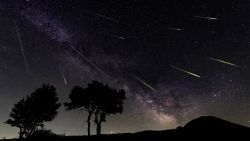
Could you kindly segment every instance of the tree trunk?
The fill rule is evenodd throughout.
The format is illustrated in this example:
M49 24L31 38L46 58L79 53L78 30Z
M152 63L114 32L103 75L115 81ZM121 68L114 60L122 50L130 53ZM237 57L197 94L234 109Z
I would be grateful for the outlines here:
M97 124L97 128L96 129L97 135L100 135L101 133L101 122L98 122Z
M37 129L38 125L37 121L36 123L35 121L32 125L31 129L30 130L27 134L27 137L31 137Z
M89 137L91 133L91 122L90 122L93 111L89 111L89 114L87 120L87 125L88 123L87 127L88 125L87 129L88 135Z
M23 139L23 131L20 127L19 135L19 139Z
M95 113L95 121L94 119L96 126L96 134L99 135L100 135L101 130L101 126L99 114L99 110L98 109Z
M31 128L27 136L29 137L32 136L36 129L36 124L35 122L32 126L34 127L31 127Z

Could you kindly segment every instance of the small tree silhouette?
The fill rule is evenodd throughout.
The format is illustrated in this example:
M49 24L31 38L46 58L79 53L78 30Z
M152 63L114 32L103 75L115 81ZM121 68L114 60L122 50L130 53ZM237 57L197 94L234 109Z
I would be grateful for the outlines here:
M88 129L88 136L90 136L90 128L91 124L90 121L93 114L94 112L95 116L95 120L94 120L97 126L97 134L99 135L101 132L101 123L105 121L106 121L106 116L111 115L109 114L121 113L123 108L122 103L123 105L123 101L125 98L125 92L126 91L122 90L117 91L110 88L106 85L106 86L101 83L97 81L91 81L93 82L87 85L89 86L85 89L79 86L74 87L71 91L70 96L69 94L70 101L71 99L70 103L64 103L67 108L67 110L78 109L82 110L82 109L88 112L88 116L87 120L88 126L87 131Z
M47 122L53 120L57 114L57 110L60 106L58 102L58 98L56 92L56 88L51 85L45 84L40 88L36 89L30 96L27 96L23 98L18 102L15 104L10 114L10 119L8 119L5 123L19 128L20 129L19 134L19 138L30 137L39 127L43 127L45 125L42 123Z

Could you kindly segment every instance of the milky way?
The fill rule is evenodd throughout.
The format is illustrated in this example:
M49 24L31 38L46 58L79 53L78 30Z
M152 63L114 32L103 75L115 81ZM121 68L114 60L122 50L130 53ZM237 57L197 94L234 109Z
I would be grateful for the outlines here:
M217 3L211 2L162 2L142 3L133 1L121 2L108 1L100 3L96 0L91 1L67 0L42 1L38 0L15 0L0 2L1 16L0 42L1 64L0 72L1 106L1 121L5 121L8 117L9 111L13 104L22 97L30 93L43 83L51 83L57 87L61 102L66 102L71 88L76 85L86 86L92 80L97 80L116 88L124 88L127 98L125 102L123 114L111 117L103 126L105 133L130 132L159 129L174 128L181 125L194 118L203 115L213 115L248 126L250 118L249 71L250 57L249 53L250 31L249 8L250 3L242 3L231 0ZM53 122L46 124L46 127L59 134L86 134L84 121L86 114L75 111L67 113L62 107L59 114ZM0 127L0 136L14 137L18 131L5 125ZM18 25L18 37L22 37L20 41L17 37L15 23Z

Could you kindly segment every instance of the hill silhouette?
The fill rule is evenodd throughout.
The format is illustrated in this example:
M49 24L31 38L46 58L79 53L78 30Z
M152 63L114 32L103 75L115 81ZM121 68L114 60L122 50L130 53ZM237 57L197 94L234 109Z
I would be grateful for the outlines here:
M205 131L212 130L214 133L214 131L223 130L227 130L229 132L234 132L240 130L249 130L249 128L244 126L239 125L225 120L216 117L210 116L202 116L204 117L200 117L189 122L184 126L184 129L187 130L192 131L190 130L197 131Z
M202 116L204 117L200 117L191 121L184 126L182 130L184 136L188 138L201 137L214 140L219 138L222 139L228 138L233 139L243 139L248 138L248 137L250 134L250 128L233 123L216 117L210 116Z
M204 116L193 120L189 122L183 127L178 127L177 129L157 131L145 131L134 133L125 133L108 135L92 136L89 137L87 136L45 136L37 138L33 138L30 140L41 141L39 140L54 141L67 141L98 140L110 140L114 141L121 140L155 140L159 141L172 140L170 141L177 140L216 140L220 139L223 140L227 139L236 140L246 140L250 134L250 128L233 123L216 117L210 116ZM12 139L12 141L17 140L19 139Z

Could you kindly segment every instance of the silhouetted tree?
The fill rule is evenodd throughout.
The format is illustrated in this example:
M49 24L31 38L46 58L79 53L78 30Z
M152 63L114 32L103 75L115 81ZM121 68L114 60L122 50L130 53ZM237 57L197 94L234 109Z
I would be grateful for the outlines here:
M101 132L101 123L105 121L106 121L106 116L111 115L109 114L121 113L123 108L122 103L123 105L123 101L125 98L125 92L126 91L122 90L117 91L110 88L106 85L106 86L101 83L97 81L91 81L93 82L87 85L89 86L85 89L79 86L74 87L71 91L70 96L69 94L70 101L71 99L70 103L64 103L67 108L67 110L75 109L86 110L88 113L87 124L88 122L88 134L90 137L90 128L91 124L90 121L93 114L94 112L95 116L95 120L94 120L97 126L97 134L99 135Z
M87 124L88 124L87 128L88 136L90 136L90 130L91 122L90 124L91 117L95 109L94 98L92 94L87 88L85 89L79 86L75 86L71 91L70 95L69 93L69 99L72 100L68 103L65 103L66 110L78 109L87 111L88 113Z
M105 85L105 86L97 82L93 83L95 84L97 88L96 89L100 91L96 93L96 103L95 117L96 129L97 135L100 135L101 133L101 124L106 121L106 117L112 114L121 113L122 113L123 109L123 101L126 97L125 96L125 91L121 89L122 90L116 90L111 88L107 85Z
M60 106L58 102L58 96L57 98L56 88L51 85L45 84L40 88L36 89L32 94L23 98L18 102L15 104L10 114L10 119L8 119L5 123L19 128L20 129L19 134L19 138L22 138L31 136L39 127L43 127L44 126L44 122L47 122L53 120L57 114L57 111Z

